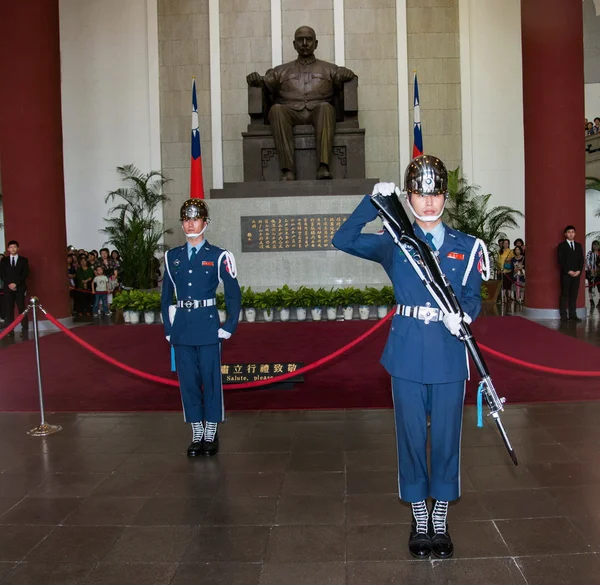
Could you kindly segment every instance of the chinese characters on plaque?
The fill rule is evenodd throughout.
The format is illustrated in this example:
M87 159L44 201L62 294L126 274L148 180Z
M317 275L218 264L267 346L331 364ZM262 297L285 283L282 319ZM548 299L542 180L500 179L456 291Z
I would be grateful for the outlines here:
M261 216L241 216L242 252L263 252L333 250L331 240L343 222L348 218L350 214L315 214L311 215Z
M230 363L221 365L222 380L223 384L232 384L264 380L268 380L286 374L295 372L303 366L304 362L282 362L278 363ZM303 381L303 375L294 376L284 381L295 382L299 382Z

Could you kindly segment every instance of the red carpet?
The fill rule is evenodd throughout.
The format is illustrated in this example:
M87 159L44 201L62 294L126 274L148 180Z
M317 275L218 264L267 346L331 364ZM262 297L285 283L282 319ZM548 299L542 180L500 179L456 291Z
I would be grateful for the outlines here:
M177 411L181 409L178 389L142 380L117 369L92 355L62 334L58 333L40 339L46 410L51 411ZM225 400L227 409L378 408L391 406L389 376L378 363L388 331L387 324L365 342L326 366L307 375L303 384L297 384L295 390L225 391ZM223 362L246 361L302 361L307 364L341 347L372 326L375 322L347 322L240 324L237 334L224 345ZM496 350L529 362L572 370L600 370L600 349L518 317L487 317L477 321L474 328L478 341ZM99 349L129 365L159 376L171 377L168 346L164 339L161 325L77 327L74 332ZM544 375L513 366L499 359L486 356L498 392L510 403L600 399L600 378L580 379ZM34 349L32 341L0 350L0 411L29 411L38 409ZM468 384L467 403L474 403L477 379Z

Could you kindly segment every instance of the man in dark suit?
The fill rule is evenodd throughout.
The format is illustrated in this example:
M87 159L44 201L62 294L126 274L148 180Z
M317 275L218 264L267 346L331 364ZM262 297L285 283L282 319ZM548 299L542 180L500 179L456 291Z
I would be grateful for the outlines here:
M5 320L9 325L14 319L14 311L15 303L20 313L25 310L25 298L27 291L26 280L29 274L28 259L18 254L19 248L18 241L12 240L8 243L7 249L9 254L0 263L0 279L3 283ZM21 336L22 338L28 330L28 320L26 316L22 322ZM14 336L13 330L8 336Z
M578 322L582 320L576 316L576 304L580 282L580 278L584 265L584 256L583 249L580 243L575 242L575 237L576 231L574 226L570 225L565 228L564 232L566 240L558 245L558 261L560 268L560 283L561 287L560 300L560 315L562 321L570 320Z

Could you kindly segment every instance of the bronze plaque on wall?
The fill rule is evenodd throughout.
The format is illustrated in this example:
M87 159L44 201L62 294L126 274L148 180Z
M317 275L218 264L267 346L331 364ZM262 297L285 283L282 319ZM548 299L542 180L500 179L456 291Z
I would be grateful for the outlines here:
M348 218L350 214L313 214L309 215L261 216L241 216L242 252L269 252L331 250L335 249L331 243L331 239L344 221Z

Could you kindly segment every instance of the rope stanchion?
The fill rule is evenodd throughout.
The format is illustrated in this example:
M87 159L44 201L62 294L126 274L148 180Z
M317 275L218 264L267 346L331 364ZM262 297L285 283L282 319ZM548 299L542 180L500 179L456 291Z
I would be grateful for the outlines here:
M247 389L266 386L272 384L281 382L285 380L308 372L338 357L363 341L384 325L389 318L396 311L392 310L371 328L360 336L334 352L310 364L291 372L265 380L241 384L233 384L227 385L227 390ZM147 380L175 387L180 387L177 381L147 373L127 365L109 356L91 345L76 335L40 306L47 319L69 337L86 349L98 357L125 371Z
M28 308L22 313L9 325L0 333L0 340L1 340L14 330L17 325L22 322L26 315L30 308Z

